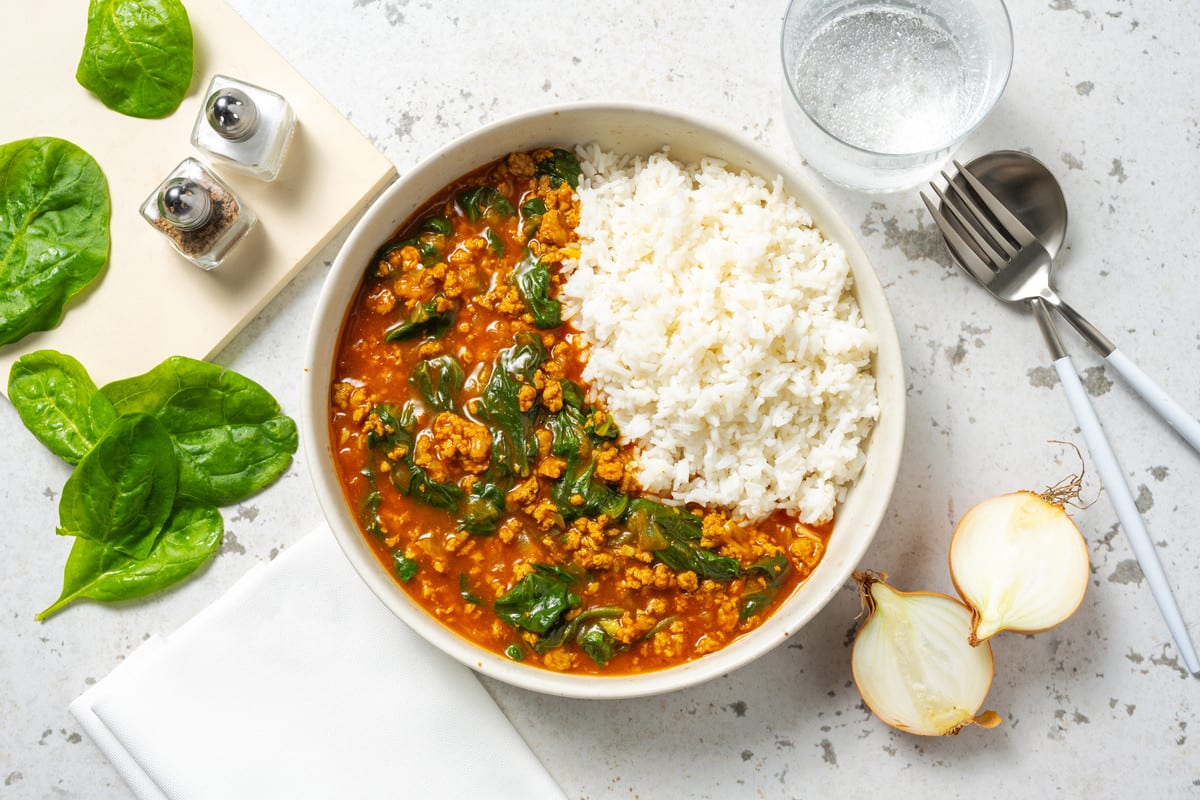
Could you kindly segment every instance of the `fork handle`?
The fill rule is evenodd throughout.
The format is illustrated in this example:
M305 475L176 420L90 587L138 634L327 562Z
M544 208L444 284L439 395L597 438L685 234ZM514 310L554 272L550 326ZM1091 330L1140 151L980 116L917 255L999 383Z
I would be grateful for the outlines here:
M1200 454L1200 423L1152 379L1118 349L1114 349L1106 358L1106 362L1139 394L1154 411L1158 414L1195 450Z
M1155 600L1187 668L1193 674L1200 673L1200 662L1156 551L1136 505L1127 479L1119 463L1069 356L1061 355L1053 363L1103 484L1115 509L1118 518Z
M1163 418L1194 450L1200 453L1200 423L1130 359L1120 352L1114 344L1078 312L1064 301L1058 299L1052 306L1093 348L1097 350L1130 387L1134 389L1159 416Z

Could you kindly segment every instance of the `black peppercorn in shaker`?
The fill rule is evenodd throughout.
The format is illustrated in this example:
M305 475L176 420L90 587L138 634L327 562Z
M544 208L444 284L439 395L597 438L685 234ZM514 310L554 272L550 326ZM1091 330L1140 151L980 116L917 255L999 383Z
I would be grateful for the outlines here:
M176 167L141 206L141 215L168 239L175 249L198 266L207 270L217 267L257 221L253 212L241 203L229 187L195 159L187 158Z

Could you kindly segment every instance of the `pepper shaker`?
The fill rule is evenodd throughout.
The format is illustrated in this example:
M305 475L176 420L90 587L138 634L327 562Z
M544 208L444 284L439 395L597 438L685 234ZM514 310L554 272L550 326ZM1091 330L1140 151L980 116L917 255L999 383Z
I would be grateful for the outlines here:
M188 157L178 165L144 202L140 208L141 216L166 237L179 253L203 269L210 270L220 265L236 244L241 241L257 220L253 212L240 201L229 187L197 160Z
M264 181L273 181L278 175L295 128L295 115L287 101L279 94L258 86L222 75L216 75L211 81L206 94L207 99L197 116L191 139L193 145L223 163L251 174Z

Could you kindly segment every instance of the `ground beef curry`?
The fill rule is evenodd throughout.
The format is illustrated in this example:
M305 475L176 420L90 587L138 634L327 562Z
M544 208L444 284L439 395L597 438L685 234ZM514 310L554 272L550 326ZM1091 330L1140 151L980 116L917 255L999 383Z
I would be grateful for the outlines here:
M781 512L753 524L739 523L720 510L671 506L641 492L636 479L636 448L622 443L617 426L581 378L587 345L563 317L557 294L562 263L577 253L579 163L568 150L545 149L509 155L460 179L440 192L376 254L343 326L333 378L331 428L337 467L346 496L378 558L422 608L460 635L509 658L564 672L616 674L659 670L715 651L756 626L812 571L824 551L828 530L805 527Z

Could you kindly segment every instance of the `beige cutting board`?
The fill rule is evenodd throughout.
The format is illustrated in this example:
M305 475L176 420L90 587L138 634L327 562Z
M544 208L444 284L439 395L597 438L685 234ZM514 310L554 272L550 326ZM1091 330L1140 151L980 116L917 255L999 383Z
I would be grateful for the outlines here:
M171 354L207 358L220 349L359 211L395 178L395 167L250 28L236 12L218 0L186 2L194 33L196 62L190 92L177 112L161 120L135 119L108 109L74 80L85 35L87 0L20 3L20 11L5 13L0 29L0 75L8 76L4 112L0 116L0 143L40 135L68 139L91 153L107 176L112 202L110 262L95 284L69 305L60 327L0 348L0 391L6 391L10 365L23 353L48 347L76 356L98 384L141 373ZM139 217L140 204L185 156L212 163L189 144L191 130L211 76L218 72L278 91L291 103L299 121L281 173L275 182L265 183L214 164L215 170L258 215L258 224L218 269L206 273L176 253L165 238Z

